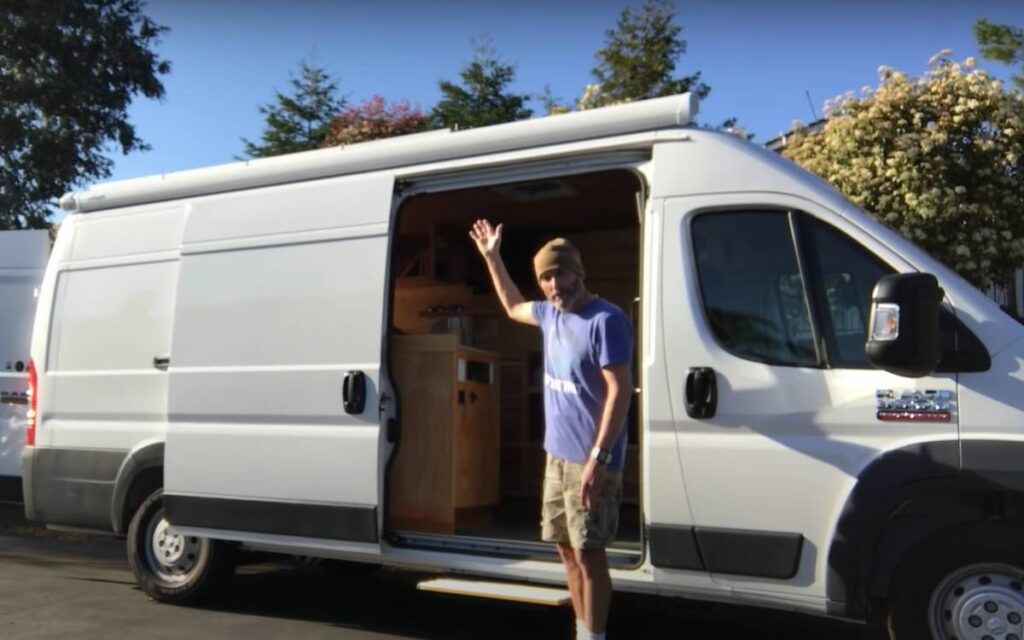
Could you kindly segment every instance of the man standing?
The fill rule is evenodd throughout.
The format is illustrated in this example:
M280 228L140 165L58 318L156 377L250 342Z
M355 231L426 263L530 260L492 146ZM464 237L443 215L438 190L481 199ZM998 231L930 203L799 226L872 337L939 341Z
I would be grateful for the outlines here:
M564 565L576 619L578 638L604 639L612 591L606 550L616 535L626 443L625 420L631 397L632 328L621 309L586 290L584 283L585 274L578 251L565 239L557 238L547 243L534 257L534 271L546 302L527 302L509 276L500 254L503 225L493 226L486 220L478 220L469 233L487 264L498 297L510 319L540 327L544 338L545 431L544 446L547 453L542 514L542 539L554 542Z

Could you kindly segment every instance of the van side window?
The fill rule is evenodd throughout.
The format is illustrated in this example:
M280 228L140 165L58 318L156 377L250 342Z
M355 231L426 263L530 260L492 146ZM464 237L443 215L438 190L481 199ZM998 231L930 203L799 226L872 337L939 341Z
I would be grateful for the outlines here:
M893 269L883 263L870 252L836 229L807 215L801 215L801 238L811 272L812 297L823 309L821 314L822 330L827 347L829 366L843 368L872 368L866 357L865 353L872 289L882 276L894 273Z
M818 356L815 349L805 285L796 256L788 213L780 211L731 211L708 213L697 216L691 224L691 234L705 314L716 337L725 348L740 357L771 364L795 366L818 366Z

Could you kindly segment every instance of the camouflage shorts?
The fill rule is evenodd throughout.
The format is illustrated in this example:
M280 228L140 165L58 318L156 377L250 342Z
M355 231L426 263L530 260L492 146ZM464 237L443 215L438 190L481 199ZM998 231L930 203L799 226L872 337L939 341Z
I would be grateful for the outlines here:
M575 549L592 549L608 547L614 539L617 531L622 488L622 472L608 471L596 504L589 510L584 509L580 494L583 465L562 460L548 455L545 470L542 513L542 539L549 542L568 543Z

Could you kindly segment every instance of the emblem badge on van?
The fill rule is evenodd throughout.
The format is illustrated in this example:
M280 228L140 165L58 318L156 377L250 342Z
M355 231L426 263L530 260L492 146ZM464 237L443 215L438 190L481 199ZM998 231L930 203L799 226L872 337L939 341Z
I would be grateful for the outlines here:
M29 405L29 394L22 392L16 392L0 391L0 404L21 405Z
M956 407L954 392L945 390L903 390L881 389L876 391L877 420L889 422L950 422Z

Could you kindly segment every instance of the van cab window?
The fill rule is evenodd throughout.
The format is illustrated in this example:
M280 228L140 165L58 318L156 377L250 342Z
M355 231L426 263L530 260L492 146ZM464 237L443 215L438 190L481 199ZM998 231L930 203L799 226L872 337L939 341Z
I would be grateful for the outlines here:
M894 271L842 232L803 213L779 211L728 211L703 213L693 220L691 231L705 313L716 337L726 349L746 359L786 366L827 366L847 368L871 368L864 351L872 290L879 278ZM820 355L815 348L816 343L824 346Z
M692 220L691 232L705 313L716 337L725 348L740 357L772 364L795 366L818 366L818 357L815 349L805 283L800 271L794 247L788 213L780 211L756 212L735 211L703 214Z
M880 278L895 271L847 236L834 228L809 216L801 215L802 243L807 256L814 301L826 310L821 315L830 366L844 368L872 368L865 355L865 346L872 290Z

